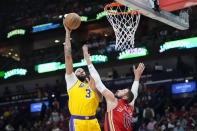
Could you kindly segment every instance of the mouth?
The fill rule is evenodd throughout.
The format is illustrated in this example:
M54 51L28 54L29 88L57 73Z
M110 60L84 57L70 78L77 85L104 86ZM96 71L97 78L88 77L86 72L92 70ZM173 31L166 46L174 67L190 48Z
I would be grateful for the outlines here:
M85 76L85 74L80 74L81 76Z

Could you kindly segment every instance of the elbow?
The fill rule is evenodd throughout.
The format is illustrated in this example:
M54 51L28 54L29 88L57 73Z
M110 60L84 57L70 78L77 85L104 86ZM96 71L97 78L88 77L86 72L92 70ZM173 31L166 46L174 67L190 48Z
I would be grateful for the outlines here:
M138 93L132 91L133 95L133 99L136 99L138 95Z

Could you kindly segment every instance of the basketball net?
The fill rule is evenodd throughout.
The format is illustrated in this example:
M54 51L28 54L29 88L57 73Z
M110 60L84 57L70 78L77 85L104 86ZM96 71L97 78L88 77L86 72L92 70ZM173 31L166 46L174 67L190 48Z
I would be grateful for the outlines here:
M120 51L132 48L134 48L134 38L135 32L138 26L140 19L140 13L137 11L132 11L132 9L125 6L119 3L112 3L105 6L104 10L106 14L106 16L108 20L112 26L115 33L116 39L116 47L115 45L116 50L120 50Z

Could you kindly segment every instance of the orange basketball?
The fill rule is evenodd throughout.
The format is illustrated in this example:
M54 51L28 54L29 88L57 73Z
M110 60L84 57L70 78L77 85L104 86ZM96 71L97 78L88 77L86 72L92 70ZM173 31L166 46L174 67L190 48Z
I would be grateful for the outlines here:
M75 13L68 13L70 14L66 14L65 13L64 18L63 24L70 29L73 30L77 29L80 25L81 24L81 20L79 15Z

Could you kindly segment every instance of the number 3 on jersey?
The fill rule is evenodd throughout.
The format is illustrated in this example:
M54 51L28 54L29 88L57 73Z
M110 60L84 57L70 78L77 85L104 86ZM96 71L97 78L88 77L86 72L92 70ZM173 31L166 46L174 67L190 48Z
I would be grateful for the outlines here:
M124 115L124 127L128 129L131 123L131 117L129 115L125 114Z
M90 89L86 89L86 94L87 92L86 97L86 98L90 98L91 96L91 90Z

